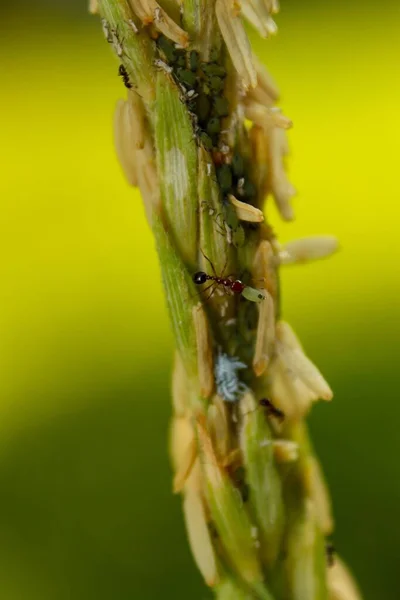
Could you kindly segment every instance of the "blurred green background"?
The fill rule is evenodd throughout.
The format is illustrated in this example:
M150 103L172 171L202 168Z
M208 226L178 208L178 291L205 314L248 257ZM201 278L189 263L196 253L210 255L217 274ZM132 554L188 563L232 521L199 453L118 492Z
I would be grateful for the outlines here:
M0 8L1 109L0 114L1 273L0 530L0 587L3 600L57 600L204 599L210 597L194 567L185 540L178 498L172 497L166 446L170 411L169 382L173 344L164 307L156 256L137 192L125 185L112 146L112 116L115 102L125 91L116 74L117 64L103 39L97 18L88 16L85 2L38 0L31 2L16 1ZM343 251L332 260L283 272L284 313L335 390L334 403L316 405L310 420L313 436L331 486L337 524L334 542L359 579L367 600L393 600L399 597L400 412L397 369L400 315L398 266L400 257L398 160L400 133L399 37L400 11L397 0L325 2L283 0L277 39L253 42L281 86L285 113L292 117L290 177L300 191L294 203L298 218L294 224L281 224L272 208L269 213L282 240L315 233L337 233Z

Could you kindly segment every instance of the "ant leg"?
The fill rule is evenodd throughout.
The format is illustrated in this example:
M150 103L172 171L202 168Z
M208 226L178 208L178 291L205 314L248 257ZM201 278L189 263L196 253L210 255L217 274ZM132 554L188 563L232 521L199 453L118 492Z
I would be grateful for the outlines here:
M206 256L201 248L200 249L200 250L204 257L209 263L210 264L212 269L215 276L218 277L218 276L215 269L213 264L210 259Z
M216 283L212 283L205 291L206 291L211 288L212 288L210 293L205 300L205 302L208 302L214 293L215 290L217 285Z
M227 254L224 266L221 274L221 278L224 277L225 270L227 266L228 262L228 258L229 258Z

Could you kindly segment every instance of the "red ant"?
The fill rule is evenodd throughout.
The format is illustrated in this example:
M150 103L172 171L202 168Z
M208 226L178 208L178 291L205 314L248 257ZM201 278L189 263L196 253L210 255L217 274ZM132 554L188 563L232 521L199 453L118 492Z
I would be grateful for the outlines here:
M202 291L207 291L208 289L213 288L208 298L209 299L212 295L215 289L215 287L219 285L224 287L226 294L229 289L235 294L240 295L246 290L246 294L244 296L249 300L255 302L259 302L265 298L260 291L245 284L238 279L234 279L231 277L218 276L216 272L213 264L209 258L201 251L204 257L210 264L214 274L213 275L209 275L203 271L199 271L194 274L192 278L194 283L197 285L201 285L209 281L213 282L210 286ZM226 266L226 262L223 271L224 273Z
M274 406L270 400L266 398L264 398L259 401L259 405L264 408L265 408L265 413L267 417L272 416L276 418L279 422L284 422L282 421L286 418L284 412Z
M236 294L240 295L243 291L246 285L242 283L239 279L233 279L230 277L218 276L215 269L213 264L209 258L201 251L204 257L209 263L213 271L214 275L209 275L203 271L197 271L193 276L193 282L197 285L201 285L209 281L213 282L210 286L202 291L206 291L211 288L214 288L209 296L210 298L216 286L220 285ZM226 263L223 270L224 273L226 267Z

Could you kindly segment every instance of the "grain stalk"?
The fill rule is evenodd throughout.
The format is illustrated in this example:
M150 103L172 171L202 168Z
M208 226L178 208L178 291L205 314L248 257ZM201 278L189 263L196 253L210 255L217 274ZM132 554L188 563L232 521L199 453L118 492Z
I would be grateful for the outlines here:
M120 63L119 72L127 89L127 100L118 101L115 117L116 151L129 184L140 188L148 220L155 238L169 312L176 341L176 358L173 379L173 415L171 427L171 453L174 470L173 491L182 494L184 517L192 553L207 585L212 587L218 600L355 600L361 598L343 562L326 553L326 539L333 530L330 502L321 469L310 442L304 419L315 401L332 399L331 389L303 349L292 328L281 318L279 272L281 266L326 257L338 249L335 238L325 236L298 240L281 246L264 215L264 199L271 196L283 220L293 220L291 198L295 192L286 175L284 163L288 150L286 131L293 123L275 106L280 94L269 72L254 56L243 25L242 16L265 38L276 32L277 0L198 0L101 0L89 3L91 11L99 13L104 34Z

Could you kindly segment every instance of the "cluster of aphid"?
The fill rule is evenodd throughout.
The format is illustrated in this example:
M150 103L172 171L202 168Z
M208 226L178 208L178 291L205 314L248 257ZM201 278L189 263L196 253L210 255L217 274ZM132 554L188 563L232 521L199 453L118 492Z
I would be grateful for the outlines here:
M179 48L165 36L161 35L156 39L156 44L162 58L156 60L156 66L162 69L174 78L181 91L181 100L186 104L193 124L195 136L205 149L210 151L216 168L217 180L223 197L232 194L245 202L252 202L256 195L256 188L247 175L245 162L242 156L237 152L232 153L230 148L220 140L223 129L223 119L229 115L229 102L224 96L225 79L227 74L226 69L215 60L217 56L212 54L210 62L201 62L197 51L193 50L188 52Z
M219 145L219 139L222 127L222 119L229 115L229 105L223 94L225 83L226 71L224 67L214 61L206 63L200 61L198 52L194 50L188 52L179 48L165 36L161 35L156 39L156 45L163 60L156 61L156 66L163 69L174 78L181 91L181 99L187 106L193 125L195 134L200 143L209 151L216 151ZM228 152L228 148L221 147L221 150Z

